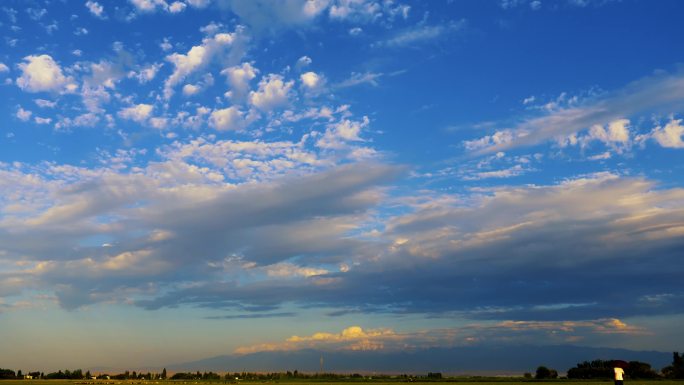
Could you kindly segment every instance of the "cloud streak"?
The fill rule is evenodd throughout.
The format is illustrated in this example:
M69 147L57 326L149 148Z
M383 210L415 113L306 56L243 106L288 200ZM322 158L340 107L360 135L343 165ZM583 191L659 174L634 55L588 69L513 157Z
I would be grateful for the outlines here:
M521 147L531 146L551 140L559 140L596 125L602 126L617 120L648 112L668 113L682 107L684 103L684 76L681 71L673 74L661 73L638 80L617 91L587 102L580 106L555 110L543 116L527 119L510 128L497 131L493 134L464 142L465 148L474 154L479 155Z

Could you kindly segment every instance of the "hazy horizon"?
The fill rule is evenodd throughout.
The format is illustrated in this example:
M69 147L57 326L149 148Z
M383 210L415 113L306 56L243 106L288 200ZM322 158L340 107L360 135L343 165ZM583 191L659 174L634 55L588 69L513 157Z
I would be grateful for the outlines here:
M518 346L523 357L534 346L579 346L667 352L682 350L684 315L684 49L684 2L672 0L439 0L5 0L0 7L0 96L0 341L0 366L9 368L156 367L230 354L312 350L391 353L432 348Z

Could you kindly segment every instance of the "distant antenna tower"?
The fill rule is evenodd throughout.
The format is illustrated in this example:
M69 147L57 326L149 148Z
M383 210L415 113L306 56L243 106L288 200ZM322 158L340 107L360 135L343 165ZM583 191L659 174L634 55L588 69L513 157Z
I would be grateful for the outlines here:
M320 360L320 371L321 375L323 373L324 361L323 355L321 355Z

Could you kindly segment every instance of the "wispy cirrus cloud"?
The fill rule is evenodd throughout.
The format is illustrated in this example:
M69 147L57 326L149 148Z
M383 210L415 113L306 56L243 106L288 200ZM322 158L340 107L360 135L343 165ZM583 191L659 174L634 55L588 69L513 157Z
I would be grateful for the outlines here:
M420 24L414 27L400 31L390 38L380 42L377 45L389 47L400 47L411 46L421 44L438 39L463 30L467 27L467 22L464 18L458 21L454 21L444 24L430 25Z

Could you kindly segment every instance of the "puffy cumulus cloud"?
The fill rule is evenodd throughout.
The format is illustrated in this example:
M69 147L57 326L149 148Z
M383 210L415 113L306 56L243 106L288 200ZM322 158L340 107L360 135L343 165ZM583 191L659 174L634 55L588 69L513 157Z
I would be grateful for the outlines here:
M307 72L301 75L300 76L300 80L302 81L303 85L310 88L314 88L318 86L321 80L320 76L313 72Z
M336 149L345 148L349 142L358 142L363 140L360 136L361 130L369 125L370 121L365 115L361 121L356 121L348 119L344 119L338 122L329 124L323 136L317 141L316 145L323 148Z
M119 117L124 118L122 119L132 120L139 123L143 123L150 117L153 110L154 106L149 104L138 104L132 106L121 109L118 113Z
M351 326L343 330L339 333L317 332L309 336L292 336L285 341L280 343L269 343L236 348L235 353L240 354L247 354L262 351L282 351L299 350L307 348L343 350L381 350L384 346L383 341L393 339L402 339L404 336L399 335L390 329L364 329L359 326Z
M200 92L202 88L196 85L189 84L187 84L183 86L182 91L185 96L191 96L196 94Z
M0 64L0 73L4 73L9 72L9 67L3 63L1 61Z
M72 127L94 127L99 123L101 119L99 115L92 112L88 112L71 118L67 117L60 118L55 124L55 129L59 130L68 131ZM108 119L112 118L111 115L105 115Z
M187 5L185 3L178 1L174 1L169 7L169 12L174 13L179 13L185 10L185 9Z
M16 84L23 90L29 92L56 92L73 91L76 87L72 80L64 75L60 66L51 56L45 54L36 56L32 55L24 57L24 62L17 65L22 72L22 75L16 79Z
M290 96L290 92L294 84L294 81L284 81L283 76L275 74L269 74L263 78L259 83L257 91L251 91L249 94L249 100L251 104L260 110L267 112L274 110L274 109L288 105Z
M651 134L655 141L663 147L670 148L684 148L684 140L682 139L684 136L684 126L682 126L682 119L672 119L663 127L659 126L655 128Z
M310 57L306 56L303 56L299 58L295 64L295 68L298 70L300 70L307 67L312 63L312 59Z
M638 113L649 112L669 112L668 109L674 108L684 100L684 75L680 73L670 74L660 73L660 74L638 80L617 91L598 98L594 98L580 105L551 109L546 115L528 119L511 128L498 130L493 134L464 142L465 148L478 154L493 153L512 148L535 145L550 140L562 141L576 133L594 127L610 125L603 135L597 129L594 135L599 135L604 141L617 142L616 139L624 140L629 131L618 123ZM610 126L611 122L618 122L615 126Z
M560 146L562 147L579 145L584 148L589 146L596 141L600 142L609 147L614 151L618 153L622 153L630 149L632 144L632 136L629 129L630 119L617 119L605 125L596 124L590 127L585 134L573 134L567 137L558 140Z
M34 99L35 104L40 107L43 108L53 108L56 106L57 102L55 101L51 101L43 99Z
M628 119L619 119L609 123L607 127L605 128L599 125L595 125L590 128L589 138L599 140L607 144L616 143L626 145L630 143L630 135L628 127L630 122Z
M208 164L219 169L232 180L269 180L287 173L306 172L332 163L305 148L306 137L299 142L283 141L268 142L258 141L211 141L204 138L200 138L185 144L175 143L171 146L162 150L163 156L176 161L193 161L202 164Z
M133 78L137 79L140 84L145 84L149 82L154 79L163 65L163 63L154 63L147 66L141 68L137 71L128 71L128 78Z
M241 65L229 67L222 70L221 74L226 76L227 81L231 88L229 96L236 100L241 100L245 98L250 89L250 81L256 77L259 71L249 63L242 63Z
M96 1L88 0L85 4L91 14L95 16L100 18L104 18L105 16L104 11L104 7Z
M29 110L26 110L20 106L19 106L15 115L18 119L25 122L29 120L30 120L31 117L33 113Z
M37 124L42 125L46 125L51 123L52 122L52 118L45 118L36 116L35 118L34 116L34 122Z
M166 80L164 84L164 97L169 100L173 94L173 88L178 84L185 80L188 76L209 65L215 57L220 56L225 60L234 62L240 60L243 54L241 46L246 38L244 28L238 27L234 33L217 33L210 37L203 39L202 44L194 46L185 54L174 53L166 57L166 60L174 65L174 71ZM227 54L227 50L232 47L230 54ZM224 53L228 56L223 57Z
M300 80L304 88L307 92L316 93L320 92L325 86L326 82L325 77L314 72L310 71L300 75Z
M246 123L244 119L244 114L237 106L233 106L223 109L214 110L209 117L209 122L210 126L220 131L237 130L244 128Z

